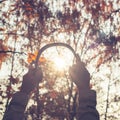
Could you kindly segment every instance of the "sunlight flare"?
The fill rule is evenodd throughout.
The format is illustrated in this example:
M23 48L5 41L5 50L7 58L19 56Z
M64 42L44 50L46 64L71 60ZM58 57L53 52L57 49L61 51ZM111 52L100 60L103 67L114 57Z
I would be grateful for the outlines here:
M66 69L67 65L64 59L59 57L56 57L54 60L54 64L56 69L61 71L62 70Z

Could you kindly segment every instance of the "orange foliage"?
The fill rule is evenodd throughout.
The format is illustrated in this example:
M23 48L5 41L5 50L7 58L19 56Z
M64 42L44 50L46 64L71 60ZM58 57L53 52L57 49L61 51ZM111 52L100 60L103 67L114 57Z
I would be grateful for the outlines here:
M31 63L36 60L36 59L38 52L33 53L35 54L31 53L28 53L28 58L27 59L28 63ZM45 63L46 61L47 60L43 57L40 57L39 62L41 63Z
M6 58L6 57L9 55L3 52L8 50L8 49L3 43L3 41L0 41L0 69L3 61L4 62Z
M0 31L4 31L5 29L4 28L0 28Z
M49 96L54 99L58 96L58 93L55 91L53 91L49 93Z
M26 3L25 6L27 8L24 8L28 11L32 11L33 9L29 3Z

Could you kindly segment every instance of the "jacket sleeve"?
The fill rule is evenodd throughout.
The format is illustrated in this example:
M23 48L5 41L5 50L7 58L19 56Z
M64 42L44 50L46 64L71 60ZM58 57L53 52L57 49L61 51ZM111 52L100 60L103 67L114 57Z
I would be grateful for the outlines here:
M28 104L29 96L28 95L22 92L18 92L14 94L12 99L8 106L7 110L6 110L4 115L3 120L23 120L24 116L24 112L26 108L27 102Z
M96 108L96 92L93 90L89 90L85 91L79 91L79 104L77 116L77 120L99 120L99 114Z

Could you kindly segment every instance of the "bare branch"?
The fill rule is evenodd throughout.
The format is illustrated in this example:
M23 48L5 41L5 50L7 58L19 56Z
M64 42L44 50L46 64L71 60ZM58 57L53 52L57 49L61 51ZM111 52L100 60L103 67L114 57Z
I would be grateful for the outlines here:
M108 18L111 17L112 14L115 13L120 12L120 7L119 9L112 11L108 16Z
M15 54L13 53L22 54L27 54L23 52L10 51L0 51L0 53L11 53Z

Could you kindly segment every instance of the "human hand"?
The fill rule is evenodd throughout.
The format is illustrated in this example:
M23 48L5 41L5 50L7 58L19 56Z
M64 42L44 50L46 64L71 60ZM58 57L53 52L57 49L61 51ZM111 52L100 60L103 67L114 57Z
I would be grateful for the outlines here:
M69 73L70 75L72 80L76 85L78 88L78 89L82 89L86 90L90 89L90 75L88 71L85 67L84 63L79 60L79 62L78 60L76 64L74 64L71 68L70 66Z
M23 76L23 80L21 88L21 91L28 94L34 90L35 88L39 83L40 82L42 81L43 75L42 70L39 68L33 68L31 65L28 72L29 73L27 73Z

